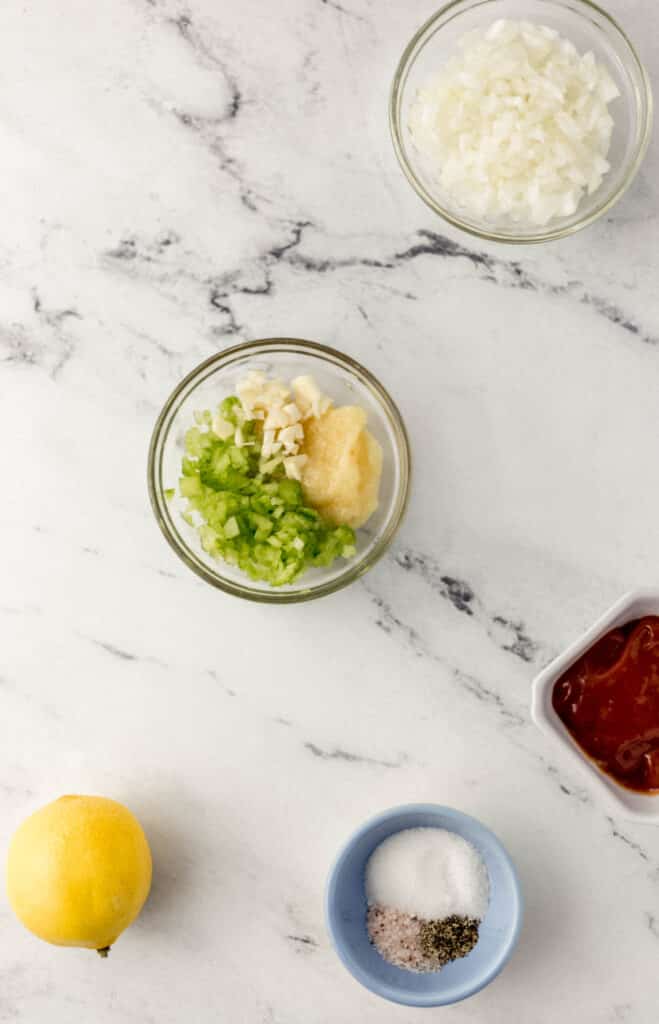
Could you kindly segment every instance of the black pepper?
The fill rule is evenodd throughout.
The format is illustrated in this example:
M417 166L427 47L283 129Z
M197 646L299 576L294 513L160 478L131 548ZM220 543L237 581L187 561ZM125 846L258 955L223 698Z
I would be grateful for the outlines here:
M466 956L474 947L478 941L479 935L479 923L477 919L464 917L457 915L453 915L441 920L423 921L418 938L422 954L439 967L453 960Z

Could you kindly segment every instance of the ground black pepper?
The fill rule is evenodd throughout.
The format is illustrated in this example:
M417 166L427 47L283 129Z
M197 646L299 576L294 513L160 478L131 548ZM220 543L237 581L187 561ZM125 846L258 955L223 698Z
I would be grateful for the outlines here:
M453 915L441 920L424 921L421 925L419 936L419 943L422 954L439 967L453 960L466 956L474 947L478 941L479 935L479 923L477 919Z

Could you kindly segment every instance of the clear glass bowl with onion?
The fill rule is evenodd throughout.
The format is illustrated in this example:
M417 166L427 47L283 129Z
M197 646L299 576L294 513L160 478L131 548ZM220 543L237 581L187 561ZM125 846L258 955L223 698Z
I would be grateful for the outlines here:
M536 243L564 237L590 224L611 208L629 186L640 166L650 137L652 120L652 95L647 75L632 44L622 29L610 15L589 0L455 0L439 10L417 31L405 49L397 67L390 96L390 124L395 151L407 179L419 195L436 213L455 226L479 237L510 243ZM614 122L607 160L610 166L601 183L590 195L586 191L572 214L554 217L543 225L536 225L504 216L478 216L469 212L440 184L438 162L415 146L410 127L410 114L419 91L459 52L460 41L467 33L484 31L499 19L530 22L549 27L574 44L580 55L592 50L597 61L605 67L620 92L609 108Z
M305 601L334 592L362 576L386 551L402 520L407 504L410 475L410 453L406 431L400 413L387 392L371 373L348 356L320 344L300 339L272 338L237 345L209 358L184 378L167 399L153 430L148 461L148 486L153 511L167 542L184 563L205 581L230 594L252 600L273 603ZM198 531L182 518L187 504L178 491L186 430L195 424L195 410L215 409L223 399L236 392L237 382L253 370L287 382L300 375L312 375L323 393L331 397L335 405L358 405L366 411L368 429L382 447L383 457L378 506L364 526L356 530L356 553L351 558L338 558L328 567L309 567L295 582L278 588L252 579L238 567L213 557L203 549Z

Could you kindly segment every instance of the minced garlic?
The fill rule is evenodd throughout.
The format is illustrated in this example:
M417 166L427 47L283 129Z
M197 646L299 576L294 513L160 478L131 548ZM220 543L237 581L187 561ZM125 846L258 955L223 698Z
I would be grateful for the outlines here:
M236 387L246 417L263 421L263 432L261 454L261 469L270 473L281 463L288 478L300 481L307 458L300 450L304 439L304 421L321 415L331 407L331 401L321 393L315 381L309 376L298 377L292 383L292 392L282 381L268 379L262 372L252 371Z

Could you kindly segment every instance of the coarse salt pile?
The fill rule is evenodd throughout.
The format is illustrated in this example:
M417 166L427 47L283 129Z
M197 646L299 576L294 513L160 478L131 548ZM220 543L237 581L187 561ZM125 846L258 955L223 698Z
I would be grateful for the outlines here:
M593 194L610 168L607 159L614 123L607 107L620 93L608 70L589 52L580 55L574 44L549 27L525 21L497 20L484 32L472 32L461 41L461 51L418 91L410 111L410 129L416 149L435 167L440 187L469 215L496 221L504 219L541 226L553 218L573 215L585 193Z
M416 971L436 970L451 959L466 955L477 941L478 925L486 913L489 899L489 879L486 866L477 850L461 836L440 828L424 827L402 830L385 839L370 856L366 869L367 925L371 940L384 958L397 966ZM429 948L428 935L448 935L453 940L442 947ZM461 943L455 936L470 935L469 941Z
M376 905L369 907L367 915L367 925L370 938L383 958L396 966L420 972L425 958L420 949L420 939L421 923L418 918L393 908Z
M434 826L402 830L393 834L378 846L369 859L366 874L366 895L369 903L392 907L426 919L440 919L455 914L481 919L486 911L489 897L489 883L486 866L473 845L455 833Z

